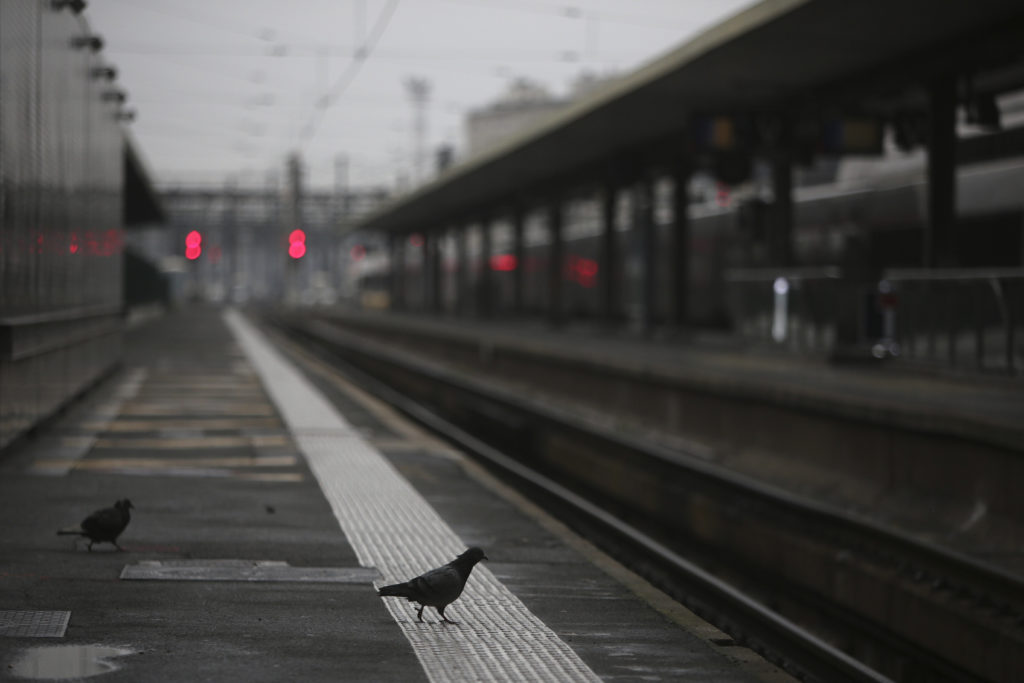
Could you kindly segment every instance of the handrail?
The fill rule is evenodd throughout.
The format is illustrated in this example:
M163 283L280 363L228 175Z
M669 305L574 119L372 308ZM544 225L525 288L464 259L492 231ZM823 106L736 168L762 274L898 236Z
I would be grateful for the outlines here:
M847 280L838 266L792 268L734 268L725 271L723 279L730 292L731 309L738 334L756 339L786 344L795 350L835 351L841 347L846 353L869 349L876 358L899 357L917 362L1019 376L1024 362L1024 349L1020 344L1024 307L1024 267L954 268L888 268L876 279Z
M1024 268L1004 267L1006 268L973 268L969 269L953 268L925 269L887 269L883 271L882 279L894 281L950 281L1002 279L1024 279Z
M954 366L958 364L958 334L964 330L974 330L974 362L978 369L986 367L987 330L999 330L1004 351L1002 362L1008 375L1018 374L1019 361L1017 357L1016 341L1018 321L1014 320L1014 306L1006 285L1017 288L1024 283L1024 268L1014 267L1000 268L944 269L890 269L883 273L883 279L898 289L916 288L925 292L933 288L943 288L945 305L948 309L948 296L963 290L953 288L981 287L990 293L995 315L990 313L987 321L979 306L985 299L976 294L969 319L958 321L936 314L934 307L926 310L927 330L920 325L923 316L906 316L904 336L910 338L923 336L928 348L926 356L937 356L937 339L944 338L947 349L947 365ZM946 329L937 329L936 321L937 316L939 325Z
M822 267L796 267L783 269L773 268L731 268L724 270L723 279L730 282L756 282L761 281L772 282L780 277L792 280L823 279L839 279L843 277L842 269L836 266L826 266Z

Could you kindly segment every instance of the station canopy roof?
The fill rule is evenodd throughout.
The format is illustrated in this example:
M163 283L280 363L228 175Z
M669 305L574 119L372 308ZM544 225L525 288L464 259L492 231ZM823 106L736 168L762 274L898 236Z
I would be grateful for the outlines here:
M542 196L548 186L557 186L624 154L664 143L684 130L686 117L695 112L725 112L854 106L883 113L888 108L926 105L925 83L947 74L972 77L975 88L997 93L1024 86L1024 4L1017 0L972 0L968 2L936 2L929 0L766 0L728 19L496 149L447 170L435 180L389 203L357 225L357 229L405 232L472 217L483 208L524 196Z
M166 215L145 164L130 133L124 129L123 161L124 171L123 204L123 219L125 228L130 230L166 222Z

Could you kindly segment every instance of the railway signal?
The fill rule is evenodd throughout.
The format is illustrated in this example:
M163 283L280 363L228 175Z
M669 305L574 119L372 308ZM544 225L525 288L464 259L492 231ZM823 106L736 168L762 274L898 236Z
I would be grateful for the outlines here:
M297 260L302 258L306 252L306 235L304 231L300 229L295 229L289 235L289 244L288 253L291 258Z
M192 230L186 235L185 242L185 255L188 260L194 260L198 259L202 252L202 236L200 232L196 230Z

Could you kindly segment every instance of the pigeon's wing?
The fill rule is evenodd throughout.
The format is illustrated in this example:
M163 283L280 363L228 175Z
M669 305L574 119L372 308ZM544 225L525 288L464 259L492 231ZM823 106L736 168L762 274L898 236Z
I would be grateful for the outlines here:
M458 571L449 565L446 565L429 571L424 574L409 581L409 586L416 593L414 599L422 604L433 606L444 606L457 599L463 590L464 582Z
M119 510L112 508L105 508L94 512L84 520L81 524L82 529L89 533L96 534L110 533L118 531L123 524L123 515Z

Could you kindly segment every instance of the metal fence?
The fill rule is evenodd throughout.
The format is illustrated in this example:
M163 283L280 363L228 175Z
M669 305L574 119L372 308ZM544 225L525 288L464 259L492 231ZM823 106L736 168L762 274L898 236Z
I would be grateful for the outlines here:
M847 288L840 269L836 267L779 270L775 269L730 269L725 272L727 307L736 332L745 338L766 341L803 351L824 351L836 346L841 320L836 304L847 295L843 290Z
M859 353L879 358L898 357L906 361L950 368L1018 375L1024 370L1024 268L952 269L889 269L877 280L856 280L846 277L839 268L778 269L730 269L725 274L729 312L735 332L744 338L800 352Z
M902 357L970 369L1004 371L1008 374L1019 374L1024 367L1024 268L1006 269L891 270L884 272L882 281L892 290L898 322L895 338Z

